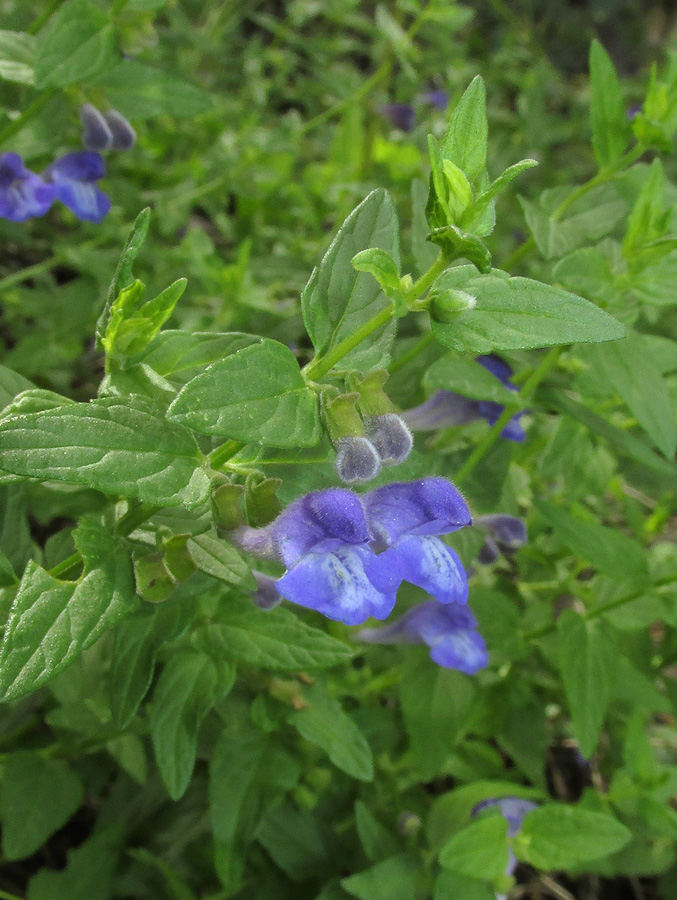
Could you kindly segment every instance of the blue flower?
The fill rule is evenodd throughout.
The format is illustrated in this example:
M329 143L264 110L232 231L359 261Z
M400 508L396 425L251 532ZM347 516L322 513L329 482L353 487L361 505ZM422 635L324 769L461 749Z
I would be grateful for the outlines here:
M380 105L377 110L381 115L390 120L394 127L405 132L411 132L415 124L415 113L413 108L410 104L393 102Z
M483 401L471 399L450 391L439 390L421 405L403 413L402 417L412 430L424 431L452 427L465 424L483 418L491 425L495 424L505 408L502 404L492 401ZM509 381L512 371L510 366L494 354L477 356L476 361L495 376L508 390L515 391L519 389ZM523 441L526 436L519 421L524 412L518 412L507 424L500 434L508 440Z
M41 177L25 167L20 156L12 152L0 154L0 217L16 222L24 221L30 218L44 215L51 207L55 194L53 186L46 184Z
M483 564L488 564L493 562L502 554L508 555L517 550L527 542L528 536L526 526L523 520L507 514L491 514L475 518L475 524L487 530L488 534L478 556L478 561Z
M441 111L445 110L449 102L448 97L445 91L441 89L432 88L419 95L420 101L436 108Z
M105 164L99 153L88 151L80 151L68 153L54 161L43 174L44 179L52 184L55 197L70 209L79 219L99 224L108 212L111 206L109 198L95 184L105 175Z
M481 802L474 807L472 814L476 815L484 809L497 807L508 824L508 837L513 838L519 833L524 818L528 813L537 808L537 804L521 798L510 796L502 798L493 798ZM509 860L505 871L505 875L512 875L517 865L517 859L509 847ZM502 899L497 896L497 900Z
M358 640L371 643L402 643L427 644L430 649L430 658L441 667L456 669L471 675L488 665L488 655L485 643L477 629L477 622L468 607L457 603L442 605L434 601L427 601L411 609L397 621L382 628L364 629L357 634Z
M311 493L290 504L273 522L263 528L241 528L232 533L232 539L248 552L284 563L288 571L274 583L277 590L286 599L349 625L363 624L369 617L385 619L393 609L398 588L404 580L421 587L442 603L466 603L468 590L466 574L458 558L438 537L471 523L470 513L460 493L444 478L429 478L417 482L391 484L359 497L350 490L337 488Z

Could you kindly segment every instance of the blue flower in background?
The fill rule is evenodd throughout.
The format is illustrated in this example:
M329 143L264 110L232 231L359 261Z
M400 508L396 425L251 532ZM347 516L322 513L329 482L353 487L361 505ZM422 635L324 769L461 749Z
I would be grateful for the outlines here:
M416 482L387 485L360 497L348 489L337 488L311 493L293 502L270 524L262 528L241 528L232 533L232 539L248 552L281 562L287 567L286 573L275 582L275 588L282 597L349 625L363 624L369 617L385 619L393 609L400 583L407 581L422 588L442 603L466 603L468 593L467 578L458 556L437 537L471 523L471 517L465 501L451 483L441 478L429 478ZM268 591L262 603L271 604Z
M434 430L462 425L483 418L491 425L495 424L505 408L502 404L492 401L482 401L468 398L451 391L439 390L422 404L402 413L402 417L411 430L418 431ZM517 387L509 381L513 371L507 363L494 354L477 356L475 360L491 373L510 391L518 391ZM525 413L519 412L507 423L500 435L508 440L519 441L525 440L526 435L520 424L520 417Z
M507 555L513 553L527 542L528 536L526 525L522 519L506 514L493 514L476 517L475 524L482 528L486 529L488 533L484 543L478 555L478 561L483 564L493 563L502 554Z
M419 99L424 103L434 107L439 110L444 111L447 107L449 101L446 92L441 89L432 88L419 95Z
M12 152L0 154L0 217L16 222L24 221L32 217L44 215L51 207L55 194L53 186L45 183L42 178L25 167L20 156Z
M518 797L510 796L509 797L489 799L481 802L474 807L472 815L476 815L484 809L497 807L508 823L508 836L511 838L516 836L521 828L524 817L530 812L537 808L538 804ZM505 871L505 875L512 875L518 862L511 849L509 849L509 861ZM497 900L505 900L502 896L497 895Z
M431 659L440 666L458 670L471 675L488 665L488 655L485 643L477 629L477 623L469 607L456 603L442 605L434 601L427 601L411 609L397 621L381 628L363 629L357 635L358 640L370 643L408 643L429 645Z
M456 553L439 539L439 535L447 534L472 523L470 512L460 492L446 479L433 477L414 482L390 484L370 492L364 496L364 506L376 549L385 549L378 557L393 576L422 588L441 603L467 603L468 587L465 571Z
M111 205L108 196L95 185L105 174L105 165L103 159L98 153L90 151L80 151L68 153L54 161L43 174L44 179L52 185L55 197L71 210L79 219L99 224L108 212Z
M415 113L413 107L409 104L392 102L381 105L377 107L377 112L389 120L398 129L405 132L411 132L415 124Z

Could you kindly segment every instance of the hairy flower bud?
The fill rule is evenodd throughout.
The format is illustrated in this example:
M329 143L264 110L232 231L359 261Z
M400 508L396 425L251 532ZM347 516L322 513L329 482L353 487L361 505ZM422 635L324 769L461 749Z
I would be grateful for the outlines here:
M91 104L87 103L80 107L78 111L82 125L82 142L86 150L103 152L109 150L113 145L113 135L112 131L103 115Z
M408 427L400 416L394 413L388 413L383 415L373 416L366 423L368 437L379 456L383 465L395 465L403 462L408 458L413 446L413 439Z
M123 151L129 150L134 144L136 140L136 133L126 118L115 109L109 109L104 114L105 121L112 135L112 149Z
M337 453L335 464L336 471L341 481L348 484L369 482L379 473L381 466L381 459L372 442L366 437L351 437L339 438L336 444Z

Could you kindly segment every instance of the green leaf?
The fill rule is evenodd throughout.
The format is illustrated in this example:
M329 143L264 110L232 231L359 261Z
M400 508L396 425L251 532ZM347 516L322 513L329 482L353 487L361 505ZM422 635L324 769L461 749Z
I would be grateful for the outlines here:
M128 288L123 288L111 307L105 335L101 342L108 355L132 356L142 352L149 343L153 340L172 313L187 285L187 280L181 277L153 299L142 304L143 285L137 280Z
M492 258L488 249L480 237L460 229L451 223L442 227L435 229L428 234L427 239L441 247L449 259L457 259L464 258L469 260L483 275L492 272Z
M10 753L3 757L0 785L0 820L2 824L2 852L8 860L24 859L39 850L46 841L71 818L83 801L84 791L81 780L64 761L49 759L35 752L20 751Z
M670 460L674 458L677 447L677 426L671 397L666 383L654 362L643 335L631 332L622 340L611 344L587 348L585 359L592 364L596 376L600 377L611 389L622 397L639 423L659 450Z
M168 72L146 65L135 60L125 59L97 79L95 83L105 89L106 97L115 108L130 119L146 119L162 115L167 115L177 118L191 118L209 110L212 106L211 96L200 88Z
M464 93L452 116L441 146L442 158L451 160L464 172L470 183L474 185L485 170L486 166L488 128L486 114L486 91L483 79L478 75L473 80Z
M432 323L433 334L442 343L457 350L485 353L495 350L525 349L581 342L594 342L620 339L625 333L623 326L610 316L579 296L533 280L519 277L511 278L504 272L494 269L491 275L478 275L472 266L451 267L433 285L434 290L458 289L476 297L476 307L460 314L453 324Z
M182 426L167 422L145 400L128 397L124 403L117 398L94 400L88 403L73 403L41 412L11 417L0 421L0 469L25 477L84 485L106 493L136 498L154 505L195 507L205 501L209 488L209 478L200 465L200 453L190 432Z
M402 681L400 687L400 697L404 721L417 767L424 780L429 780L439 773L454 747L466 732L476 696L476 690L471 679L459 672L440 668L431 664L428 655L416 651L409 654L405 662Z
M60 582L32 560L26 568L11 609L0 653L0 692L6 700L14 699L39 688L64 669L107 630L139 606L135 593L130 560L126 548L98 524L84 519L75 534L76 544L85 559L85 571L77 582Z
M143 362L163 376L173 375L186 372L196 368L201 368L220 360L244 348L261 342L258 336L241 333L193 333L177 330L167 330L159 334L147 349L142 358Z
M515 840L513 848L516 855L542 871L565 869L618 851L630 841L632 834L627 828L610 815L589 811L573 805L551 803L543 805L527 814L523 821L521 835Z
M627 227L622 246L623 255L631 264L643 261L641 249L645 244L661 239L664 235L668 225L669 217L665 215L664 206L665 176L660 159L656 158L646 172L646 176L628 219Z
M433 900L473 900L495 900L497 894L484 882L463 876L449 870L444 870L436 877Z
M278 671L292 671L325 668L344 663L352 656L352 650L348 645L303 622L291 611L280 608L267 611L258 609L248 599L229 597L219 611L218 622L208 626L208 636L224 653L253 665Z
M597 626L571 610L565 610L557 620L557 635L559 666L572 718L572 726L582 754L587 759L591 757L596 748L604 722L610 697L611 684L615 673L615 651L605 634Z
M201 432L247 442L257 442L282 448L312 446L319 441L319 413L317 395L306 385L293 353L282 343L262 338L259 343L241 349L211 366L187 383L169 408L168 417Z
M34 36L26 33L6 30L0 30L0 79L12 82L31 85L34 83L34 71L33 66L37 50L37 41Z
M398 844L393 834L378 821L366 805L360 799L355 802L355 823L360 842L367 858L371 863L376 863L397 853Z
M460 224L464 227L482 211L497 195L505 190L513 180L525 171L538 165L538 160L527 158L509 167L496 179L491 183L487 189L477 196L472 206L461 220Z
M648 581L649 575L645 553L638 543L616 529L576 517L561 508L538 500L535 505L539 512L552 527L556 535L571 551L590 563L601 572L616 580L625 581L642 586Z
M384 250L377 248L370 248L357 254L351 261L353 268L359 272L368 272L374 277L387 294L399 290L399 274L398 267L391 255Z
M631 136L631 128L627 116L620 84L612 61L604 48L596 39L592 41L589 59L591 98L590 119L592 131L592 143L595 156L600 168L614 161L623 154Z
M430 366L424 376L423 382L427 391L444 390L452 391L467 397L480 400L489 400L506 405L514 403L515 399L514 392L509 391L498 379L472 358L452 352L444 355Z
M305 881L313 877L324 876L329 862L327 850L316 817L307 811L298 809L289 802L285 802L280 805L272 807L264 817L256 831L256 838L270 855L278 867L294 881L298 882Z
M76 849L68 851L68 862L65 868L57 871L45 868L41 869L30 881L27 896L28 900L109 900L112 894L114 874L117 867L121 840L119 826L114 826L94 834Z
M249 566L234 547L210 531L190 538L187 543L187 548L191 558L197 568L203 572L228 583L240 585L249 590L256 590L256 585Z
M350 215L342 225L318 267L315 268L302 294L302 307L305 326L317 353L324 355L341 341L351 336L358 328L390 305L377 282L366 273L358 273L350 262L360 251L370 248L380 248L390 255L398 269L400 264L399 251L398 222L393 202L386 191L379 189L372 192ZM379 367L386 363L394 334L394 322L389 322L374 332L343 358L341 366L347 369L367 370Z
M113 719L120 730L125 729L135 714L140 704L150 688L155 667L155 657L158 640L155 634L156 616L154 610L133 616L121 623L116 630L110 674L109 698Z
M151 210L147 207L140 212L136 219L119 259L112 282L109 287L104 307L97 321L96 328L96 337L97 347L103 347L102 342L107 329L112 306L123 289L128 287L133 283L132 266L142 247L146 238L150 222Z
M340 704L328 694L324 686L318 683L303 694L308 703L307 708L291 714L287 719L304 738L324 750L335 765L349 775L363 781L371 781L374 775L372 754L368 743L356 724L343 710Z
M2 410L21 392L33 389L34 385L27 379L18 373L4 366L0 366L0 410Z
M170 661L164 666L153 695L150 717L150 732L156 760L164 783L172 799L177 800L183 795L191 778L195 762L199 729L204 718L218 698L219 673L214 662L204 654L186 650L173 653Z
M39 90L48 87L62 87L76 83L88 83L113 66L118 58L115 48L114 31L108 17L102 9L89 0L68 0L50 19L44 30L40 33L38 53L35 63L35 85Z
M441 865L459 874L474 878L495 882L503 876L509 861L507 837L508 831L508 822L500 813L495 812L481 817L453 835L440 851L439 860Z
M352 895L362 900L425 900L429 895L429 886L419 858L409 854L400 854L384 861L362 872L342 879L341 886Z

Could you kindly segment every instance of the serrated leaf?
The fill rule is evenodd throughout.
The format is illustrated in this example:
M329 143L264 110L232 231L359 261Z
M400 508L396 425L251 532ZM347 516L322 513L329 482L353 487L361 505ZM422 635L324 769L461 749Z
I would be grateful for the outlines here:
M606 635L593 623L588 622L572 610L565 610L557 621L559 665L572 718L572 726L583 757L587 759L595 751L604 722L609 701L612 681L615 671L615 652Z
M71 818L83 801L84 789L80 778L64 761L48 759L36 752L19 751L6 754L3 759L0 783L0 820L2 824L2 852L8 860L24 859L39 850L46 841Z
M186 384L168 410L168 417L201 432L247 442L251 441L279 447L313 446L319 439L319 412L317 396L305 383L293 354L284 344L268 339L261 339L259 343L241 349L222 360L213 364Z
M196 368L201 368L222 359L243 348L260 342L260 337L242 333L193 333L177 330L167 330L160 333L149 346L142 357L142 361L163 377L186 372Z
M631 134L631 127L627 116L620 85L613 63L605 49L596 39L591 43L589 60L591 96L590 119L592 131L592 143L595 157L600 167L607 165L622 155L628 144Z
M123 403L117 398L96 399L88 403L74 403L40 412L7 418L0 422L0 469L25 477L83 485L111 494L137 498L154 505L195 507L206 499L209 488L209 478L200 464L200 453L190 432L182 426L165 421L146 401L129 397Z
M486 91L483 79L478 75L473 80L463 95L453 114L441 145L441 152L443 159L449 159L463 171L471 184L474 184L484 171L486 167L487 144L488 128L486 114Z
M33 389L34 385L26 378L13 370L4 366L0 366L0 412L21 392Z
M447 842L440 852L439 859L441 865L462 875L494 882L503 876L509 861L507 837L508 823L502 815L495 813L480 818L454 834Z
M256 666L279 671L325 668L346 662L352 655L352 650L348 645L303 622L293 613L288 610L279 608L267 611L257 608L248 600L230 597L219 612L219 622L208 626L208 637L227 654Z
M35 62L35 85L39 90L48 87L62 87L75 83L87 83L114 65L118 58L115 49L114 32L108 16L101 9L89 0L68 0L50 19L44 31L40 33L38 53Z
M537 501L536 506L539 512L553 528L557 536L571 551L589 562L602 572L615 580L627 581L639 585L645 585L649 578L646 556L641 546L635 541L616 529L582 519L553 504Z
M602 857L619 850L630 841L632 834L627 828L611 816L604 813L589 811L572 805L550 803L543 805L527 814L523 820L521 836L515 841L513 849L516 855L542 871L564 869Z
M219 537L212 531L191 537L187 543L187 548L191 558L197 568L203 572L228 583L240 585L249 590L256 590L256 585L250 568L235 548Z
M355 723L343 710L339 702L329 695L324 687L318 683L303 694L308 703L307 708L291 714L288 720L304 738L324 750L335 765L349 775L363 781L371 781L374 775L372 754L368 742Z
M203 719L218 698L219 677L215 663L205 654L185 650L173 654L169 663L164 666L154 692L150 716L150 731L156 760L164 783L172 799L177 800L183 795L189 783L195 763L199 729Z
M476 307L459 314L453 324L432 323L433 334L442 343L456 350L486 353L496 350L524 349L574 343L616 340L624 336L625 330L619 322L583 298L546 284L522 277L511 278L502 270L493 269L491 275L478 275L473 267L461 266L448 269L433 285L434 290L460 289L476 298Z
M622 397L641 426L661 452L669 459L674 459L677 443L677 425L672 400L666 383L654 362L643 335L631 332L623 340L606 345L587 348L585 357L592 365L596 374Z
M381 288L368 273L358 273L350 263L358 252L370 248L380 248L390 254L399 270L399 229L394 205L387 191L379 189L372 192L350 215L342 225L318 267L314 269L302 295L302 307L305 326L317 353L324 355L343 339L351 336L363 324L391 305ZM381 366L387 360L394 333L394 322L389 322L376 330L342 360L341 367L365 370Z
M107 630L138 607L130 561L126 549L101 526L85 520L79 527L79 541L88 541L89 545L78 543L87 555L84 575L76 582L60 582L32 560L26 568L11 609L0 653L0 692L7 701L36 690L68 666L81 652L89 647Z

